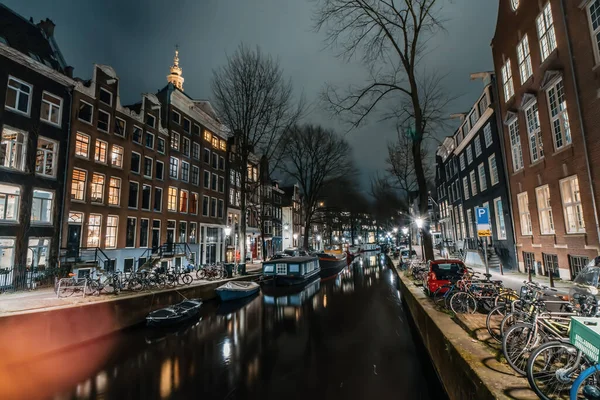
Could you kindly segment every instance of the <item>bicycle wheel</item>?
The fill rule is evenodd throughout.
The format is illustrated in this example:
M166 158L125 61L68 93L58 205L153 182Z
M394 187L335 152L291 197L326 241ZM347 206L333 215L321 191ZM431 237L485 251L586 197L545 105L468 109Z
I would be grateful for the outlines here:
M165 277L165 282L166 286L171 287L173 287L177 285L178 284L178 280L175 274L167 274Z
M91 280L86 283L85 290L85 295L99 295L100 291L100 286L98 282L94 280Z
M486 320L486 327L490 335L493 339L499 343L503 342L502 341L502 336L500 330L500 325L508 309L505 305L498 305L491 310L487 315Z
M502 305L510 305L514 301L519 299L518 295L514 290L510 289L502 289L501 293L494 299L494 304L495 306Z
M184 285L189 285L191 284L193 280L192 276L186 273L181 276L181 280Z
M433 294L432 298L435 305L441 308L445 308L445 297L447 293L451 290L450 286L445 285L438 288Z
M581 354L575 347L568 343L557 341L553 341L544 344L532 351L527 364L526 370L527 378L531 387L540 398L546 400L569 399L569 392L574 380L579 373L579 367L568 376L565 372L577 367L581 361Z
M199 267L199 268L196 272L196 278L200 280L205 279L206 279L206 272L204 268Z
M500 325L500 332L501 336L504 336L505 332L513 326L518 323L525 322L527 314L519 311L511 312L506 314Z
M450 301L450 307L452 311L456 314L466 314L464 313L472 314L476 311L477 305L475 300L469 293L465 292L458 292L453 295Z
M571 389L570 394L570 399L600 399L600 365L595 365L588 368L582 372L580 376L576 379Z
M531 351L543 343L543 339L539 332L535 330L533 325L528 323L518 323L511 327L504 335L502 343L503 353L509 365L520 375L526 375L526 371L527 363L530 357Z
M460 290L459 288L455 286L456 287L451 288L445 296L444 301L444 307L448 310L450 310L450 301L452 297L454 294L459 292Z

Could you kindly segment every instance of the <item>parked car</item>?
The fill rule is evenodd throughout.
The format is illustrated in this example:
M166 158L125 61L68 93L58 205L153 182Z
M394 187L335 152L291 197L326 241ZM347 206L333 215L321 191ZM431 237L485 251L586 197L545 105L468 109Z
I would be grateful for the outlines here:
M448 285L453 281L461 278L465 271L466 267L461 260L443 259L433 260L428 262L428 273L423 287L428 295L433 295L441 286ZM444 293L448 289L442 289Z
M292 257L290 255L285 253L286 252L277 252L269 259L271 260L275 260L284 258L288 258Z
M590 261L586 267L582 269L574 280L574 285L570 290L569 295L571 299L576 293L583 294L590 294L596 297L600 302L600 257L597 257Z
M287 248L289 249L285 249L283 252L291 257L306 256L310 255L309 254L306 250L302 249L292 248Z
M405 250L401 250L401 260L403 261L407 261L412 258L417 258L417 254L415 250L413 248L412 252L408 249L403 249Z

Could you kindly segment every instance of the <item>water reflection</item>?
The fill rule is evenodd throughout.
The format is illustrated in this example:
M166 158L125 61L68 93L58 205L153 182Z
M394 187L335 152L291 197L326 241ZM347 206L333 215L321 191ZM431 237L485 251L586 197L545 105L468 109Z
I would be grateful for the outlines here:
M141 398L155 399L204 397L215 398L244 398L286 393L293 387L295 397L312 393L320 398L345 394L353 397L374 383L369 380L361 383L362 376L372 376L372 364L383 363L377 368L379 381L386 379L382 387L414 391L416 398L428 398L421 374L413 368L418 363L406 349L387 366L390 357L377 361L378 354L388 354L399 340L410 340L410 334L403 339L397 337L405 328L398 326L397 314L402 312L396 305L390 306L384 299L396 291L394 273L385 267L378 255L369 255L359 259L336 275L324 281L318 278L302 287L278 290L266 290L252 298L230 303L207 302L202 306L201 319L174 331L157 334L153 329L141 328L121 334L117 349L102 369L67 393L57 394L54 398L101 399ZM346 388L341 390L339 381L330 387L330 380L346 381ZM387 337L383 332L388 328L397 333ZM352 391L352 384L361 385L357 393ZM403 370L405 357L409 373ZM375 348L380 341L385 350ZM379 332L373 343L374 329ZM305 382L301 387L296 382Z

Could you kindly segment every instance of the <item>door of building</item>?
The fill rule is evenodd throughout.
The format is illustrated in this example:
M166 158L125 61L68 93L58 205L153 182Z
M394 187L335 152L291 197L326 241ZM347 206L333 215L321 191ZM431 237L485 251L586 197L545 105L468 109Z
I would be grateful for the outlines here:
M529 273L530 270L532 275L536 275L535 264L535 257L534 253L527 252L523 252L523 257L525 269L524 273Z
M544 264L544 274L549 277L549 273L552 273L553 277L559 278L558 277L560 276L559 271L558 259L557 255L553 254L545 254L544 252L543 256Z
M79 255L79 251L81 240L81 233L82 229L81 225L69 224L67 234L67 257L76 257Z

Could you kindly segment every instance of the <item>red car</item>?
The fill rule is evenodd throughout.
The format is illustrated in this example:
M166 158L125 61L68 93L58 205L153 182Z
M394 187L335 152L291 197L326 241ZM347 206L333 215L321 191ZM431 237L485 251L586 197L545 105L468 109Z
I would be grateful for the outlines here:
M442 286L451 284L451 280L460 279L465 271L466 267L461 260L445 259L441 259L439 260L429 261L428 269L429 269L424 287L427 294L432 295Z

